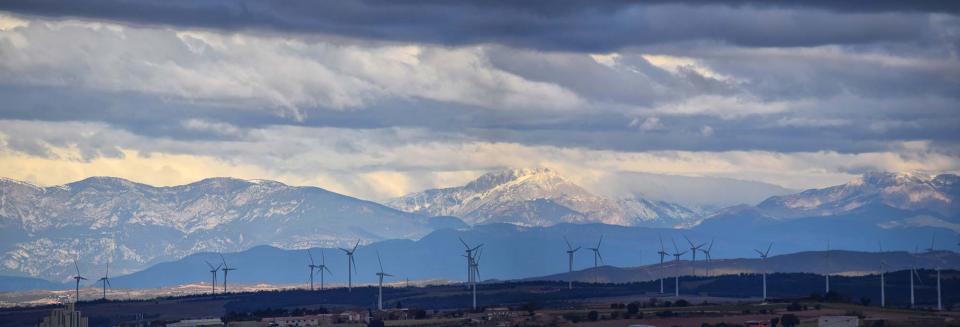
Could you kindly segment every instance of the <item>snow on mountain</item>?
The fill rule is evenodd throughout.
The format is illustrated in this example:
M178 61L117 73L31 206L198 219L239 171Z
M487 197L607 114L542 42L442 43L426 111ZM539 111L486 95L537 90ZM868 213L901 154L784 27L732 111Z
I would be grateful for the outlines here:
M427 190L390 200L385 204L400 210L427 215L446 215L460 217L470 224L507 223L525 226L548 226L560 223L602 223L629 226L641 225L648 226L673 226L697 217L697 213L681 205L638 198L610 199L592 194L548 168L534 169L512 169L488 173L461 187Z
M133 272L156 262L173 260L200 251L238 251L258 245L270 245L283 248L302 248L316 246L342 246L360 239L365 243L387 239L420 237L431 231L432 221L422 217L388 208L379 204L342 195L314 187L295 187L272 181L250 181L228 178L212 178L181 186L156 187L111 177L94 177L55 187L41 187L9 179L0 179L0 272L12 275L37 276L60 281L72 273L72 260L79 255L82 269L89 274L100 270L110 260L112 273Z
M870 205L882 205L898 209L933 215L956 223L960 217L960 179L957 175L947 174L933 176L926 174L909 172L903 173L871 172L856 178L845 184L821 189L811 189L796 194L772 197L760 203L757 207L769 215L782 218L841 215Z

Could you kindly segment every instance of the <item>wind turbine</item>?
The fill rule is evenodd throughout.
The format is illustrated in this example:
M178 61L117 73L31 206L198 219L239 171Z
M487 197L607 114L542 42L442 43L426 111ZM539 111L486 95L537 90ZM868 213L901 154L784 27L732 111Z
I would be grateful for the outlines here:
M579 250L581 247L579 246L575 248L574 249L565 236L564 240L567 246L567 250L566 252L568 255L568 272L572 274L573 261L575 252ZM572 279L568 281L568 289L572 289Z
M830 283L829 279L830 275L830 242L831 241L827 240L827 246L825 254L826 267L825 278L825 294L830 292Z
M679 265L680 257L686 253L686 251L680 252L673 238L670 238L675 250L673 254L675 258L675 296L678 297L679 295Z
M223 287L223 293L227 293L227 284L228 280L227 279L229 271L236 270L238 269L229 267L221 253L220 255L222 263L222 270L224 274Z
M321 249L321 264L315 267L320 271L320 277L321 281L320 290L323 291L324 289L324 270L333 274L325 264L325 257L323 249Z
M766 262L773 243L771 242L766 251L761 251L757 249L754 250L760 255L761 259L764 264L764 269L762 270L763 290L763 301L766 302L767 296L766 270Z
M473 310L476 311L477 309L477 281L479 278L479 260L482 254L482 249L478 250L475 256L471 261L471 267L474 278L472 285L472 298Z
M886 263L883 257L883 252L882 243L878 241L880 252L881 257L880 266L880 272L881 294L881 308L885 307L885 267Z
M712 238L711 241L708 246L706 250L700 250L704 253L707 265L706 266L706 272L707 276L711 276L710 269L712 258L711 254L712 248L714 241Z
M338 248L341 250L348 256L348 292L352 292L352 274L354 269L356 269L355 263L353 255L358 245L359 245L359 238L354 247L350 250L342 248Z
M695 266L696 258L696 254L705 244L696 245L688 238L684 235L685 240L686 239L690 246L692 257L691 268L692 266L692 275L696 277L696 270Z
M310 261L310 265L309 263L308 267L310 271L310 290L313 291L314 289L314 273L315 271L319 266L315 264L314 260L311 253L310 249L307 249L308 254Z
M75 302L79 302L79 285L81 280L87 280L87 278L83 277L80 272L77 260L74 260L76 270L77 274L73 278L76 282L76 295Z
M919 251L915 245L915 251L913 257L913 263L910 268L909 278L910 290L910 305L912 309L915 304L915 295L914 278L915 276L918 282L923 283L919 275L916 271L916 256Z
M211 287L212 285L212 290L211 295L215 294L217 282L217 273L223 265L222 263L214 268L210 262L206 261L205 261L208 266L209 266L211 275L212 275L212 280Z
M935 244L935 238L936 234L933 234L931 239L931 243L929 248L926 249L926 250L928 253L936 251L935 250L934 246Z
M109 281L110 277L109 276L109 260L106 265L106 268L104 277L102 277L96 281L103 284L103 295L102 299L106 300L106 290L108 286L112 288L112 286Z
M378 310L383 311L383 303L382 301L383 297L382 293L383 281L384 277L388 276L392 277L393 275L384 272L383 269L382 262L378 251L377 253L378 263L381 271L375 274L379 277L378 292Z
M603 261L602 256L600 253L600 247L602 242L603 236L604 235L601 235L596 247L592 248L588 248L594 252L594 259L595 265L594 270L595 278L595 282L599 282L599 276L597 276L598 259L599 259L599 263Z
M942 304L941 291L941 268L937 266L936 270L937 274L937 308L938 312L943 310Z
M469 246L462 238L458 237L459 241L464 245L466 254L465 257L467 260L467 278L466 285L468 289L471 283L473 283L475 278L471 265L473 258L473 252L477 250L484 245L482 243L474 247Z
M664 246L662 240L662 236L658 234L659 239L660 243L660 247L658 253L660 256L660 266L661 273L659 274L660 284L660 294L664 294L664 281L662 272L664 268L663 264L664 262L664 258L665 256L669 256L669 253L665 252Z

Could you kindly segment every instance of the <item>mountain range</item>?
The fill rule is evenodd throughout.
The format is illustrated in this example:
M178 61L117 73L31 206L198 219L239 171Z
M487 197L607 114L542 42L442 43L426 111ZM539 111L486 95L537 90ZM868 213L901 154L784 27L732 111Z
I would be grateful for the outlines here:
M395 256L436 258L436 264L401 260L400 270L409 263L412 278L437 278L457 275L444 267L460 259L455 234L489 244L487 272L499 278L523 278L554 273L558 242L564 236L585 246L603 234L606 263L619 266L639 265L643 255L659 247L658 236L682 242L685 235L703 242L714 238L719 245L714 258L752 257L753 249L775 240L778 253L806 251L825 248L828 241L836 248L876 252L880 240L885 248L912 251L927 244L934 234L952 248L960 231L957 206L959 199L956 175L931 176L914 173L868 173L845 184L788 195L775 195L755 206L740 205L707 212L672 203L636 197L611 198L595 195L549 169L513 169L488 173L461 187L427 190L387 201L384 205L330 192L319 188L290 186L273 181L212 178L181 186L155 187L117 178L97 177L59 186L42 187L7 179L0 180L0 275L31 276L62 283L74 274L72 260L77 259L82 271L99 271L110 261L112 275L131 275L196 255L221 251L230 255L262 246L290 250L347 246L358 240L387 252L396 251ZM430 241L447 234L444 242Z
M461 227L462 223L448 219L432 219L392 209L379 204L342 195L314 187L294 187L271 181L212 178L185 185L170 187L155 187L117 178L95 177L59 186L41 187L7 179L0 180L0 266L7 274L45 277L52 280L64 280L73 274L73 260L104 265L110 261L116 274L131 273L156 263L175 260L200 251L240 251L259 245L271 245L284 248L303 248L315 246L346 246L360 239L364 242L422 237L437 227Z
M701 213L678 204L635 197L611 199L593 194L549 169L513 169L487 173L461 187L425 190L388 201L384 203L399 210L431 216L449 215L459 217L469 224L508 223L524 226L548 226L560 223L601 223L626 226L674 227L699 218Z
M764 266L753 253L754 248L768 246L764 241L736 234L715 236L690 230L631 227L600 224L561 224L548 227L524 227L508 224L490 224L462 230L447 229L437 230L418 240L388 240L359 246L355 255L354 283L376 283L379 267L376 256L381 256L384 271L392 275L386 282L409 280L464 280L466 273L462 239L471 245L484 244L480 260L480 277L484 280L511 280L542 276L536 279L591 281L599 276L610 281L639 281L674 274L692 275L689 252L681 257L679 264L672 262L670 256L662 267L656 254L661 236L667 253L688 250L687 236L697 244L713 239L711 270L713 274L724 273L756 272L762 269L783 272L807 272L857 275L879 271L881 261L886 261L886 269L899 270L909 267L960 269L960 253L941 250L913 254L905 250L911 239L927 235L926 231L912 231L902 239L897 238L898 233L883 235L887 250L879 254L858 239L836 239L835 246L845 248L868 248L860 251L831 250L829 264L826 251L803 251L810 243L788 239L774 241L768 265ZM237 270L230 272L231 283L306 284L309 276L309 255L305 249L291 250L267 246L259 246L243 251L223 254L225 261ZM117 288L165 287L209 282L210 276L206 262L219 263L222 258L215 252L199 252L174 261L157 264L138 272L113 278L111 284ZM345 285L347 257L337 248L311 248L316 263L322 261L331 269L324 277L327 285ZM575 253L573 275L566 275L567 259L564 238L583 249ZM82 274L99 277L104 267L80 264ZM602 234L603 240L600 246L602 257L595 269L593 253L585 248L595 246ZM696 266L702 276L706 266L700 252ZM829 235L835 238L840 232Z

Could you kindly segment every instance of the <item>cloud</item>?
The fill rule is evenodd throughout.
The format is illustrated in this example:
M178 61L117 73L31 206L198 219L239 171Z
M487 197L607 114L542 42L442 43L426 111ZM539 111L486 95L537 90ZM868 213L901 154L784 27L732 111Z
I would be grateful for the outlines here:
M60 184L94 175L111 175L159 185L180 184L211 176L276 179L294 185L314 185L362 198L382 199L428 188L460 185L486 171L508 167L547 167L556 169L576 182L592 185L600 178L622 173L639 172L692 176L709 176L763 181L797 189L826 186L843 182L864 171L871 170L905 171L914 170L958 172L960 167L957 155L938 153L926 142L903 144L889 151L848 154L827 151L786 153L763 151L614 151L552 146L534 146L515 143L477 141L455 135L439 138L424 130L394 128L373 130L276 126L249 131L249 136L240 140L185 141L144 137L92 123L49 123L0 120L0 171L7 177L23 179L46 185ZM10 146L10 141L20 138L39 140L52 156L33 154ZM31 129L44 132L30 134ZM119 155L106 155L115 150Z
M274 33L319 34L388 41L439 44L457 46L493 43L522 48L603 52L636 46L681 40L718 40L734 44L757 46L803 46L844 43L860 43L923 38L930 34L924 15L930 12L957 13L957 5L930 2L910 3L855 1L851 4L836 4L826 1L798 4L754 1L654 2L636 3L613 1L532 1L528 2L498 1L481 5L468 1L421 1L385 2L378 0L353 1L349 3L305 1L272 2L268 1L210 1L199 3L173 3L161 1L79 1L68 4L44 1L14 1L0 2L0 8L26 14L53 17L83 17L100 20L127 22L135 25L150 24L231 31L259 30Z

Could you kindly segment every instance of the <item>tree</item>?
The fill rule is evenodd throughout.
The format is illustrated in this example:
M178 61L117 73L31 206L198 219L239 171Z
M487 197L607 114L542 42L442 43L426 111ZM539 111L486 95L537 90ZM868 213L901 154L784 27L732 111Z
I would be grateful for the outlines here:
M587 316L587 319L591 321L597 321L599 318L599 313L596 311L590 311Z
M632 315L637 314L639 311L639 307L640 307L639 303L635 302L633 302L627 305L627 312Z
M777 327L778 323L780 322L780 318L776 317L772 318L771 317L770 323L770 327Z
M522 311L527 311L529 316L533 316L535 311L539 308L536 302L530 301L524 304L521 308Z
M871 304L871 299L867 297L861 297L860 302L861 305L865 306L869 306L870 302Z
M383 321L382 320L374 319L375 320L371 320L367 325L367 327L385 327L385 325Z
M780 321L783 327L792 327L796 326L800 324L800 320L799 319L796 315L792 314L785 314L781 316Z

